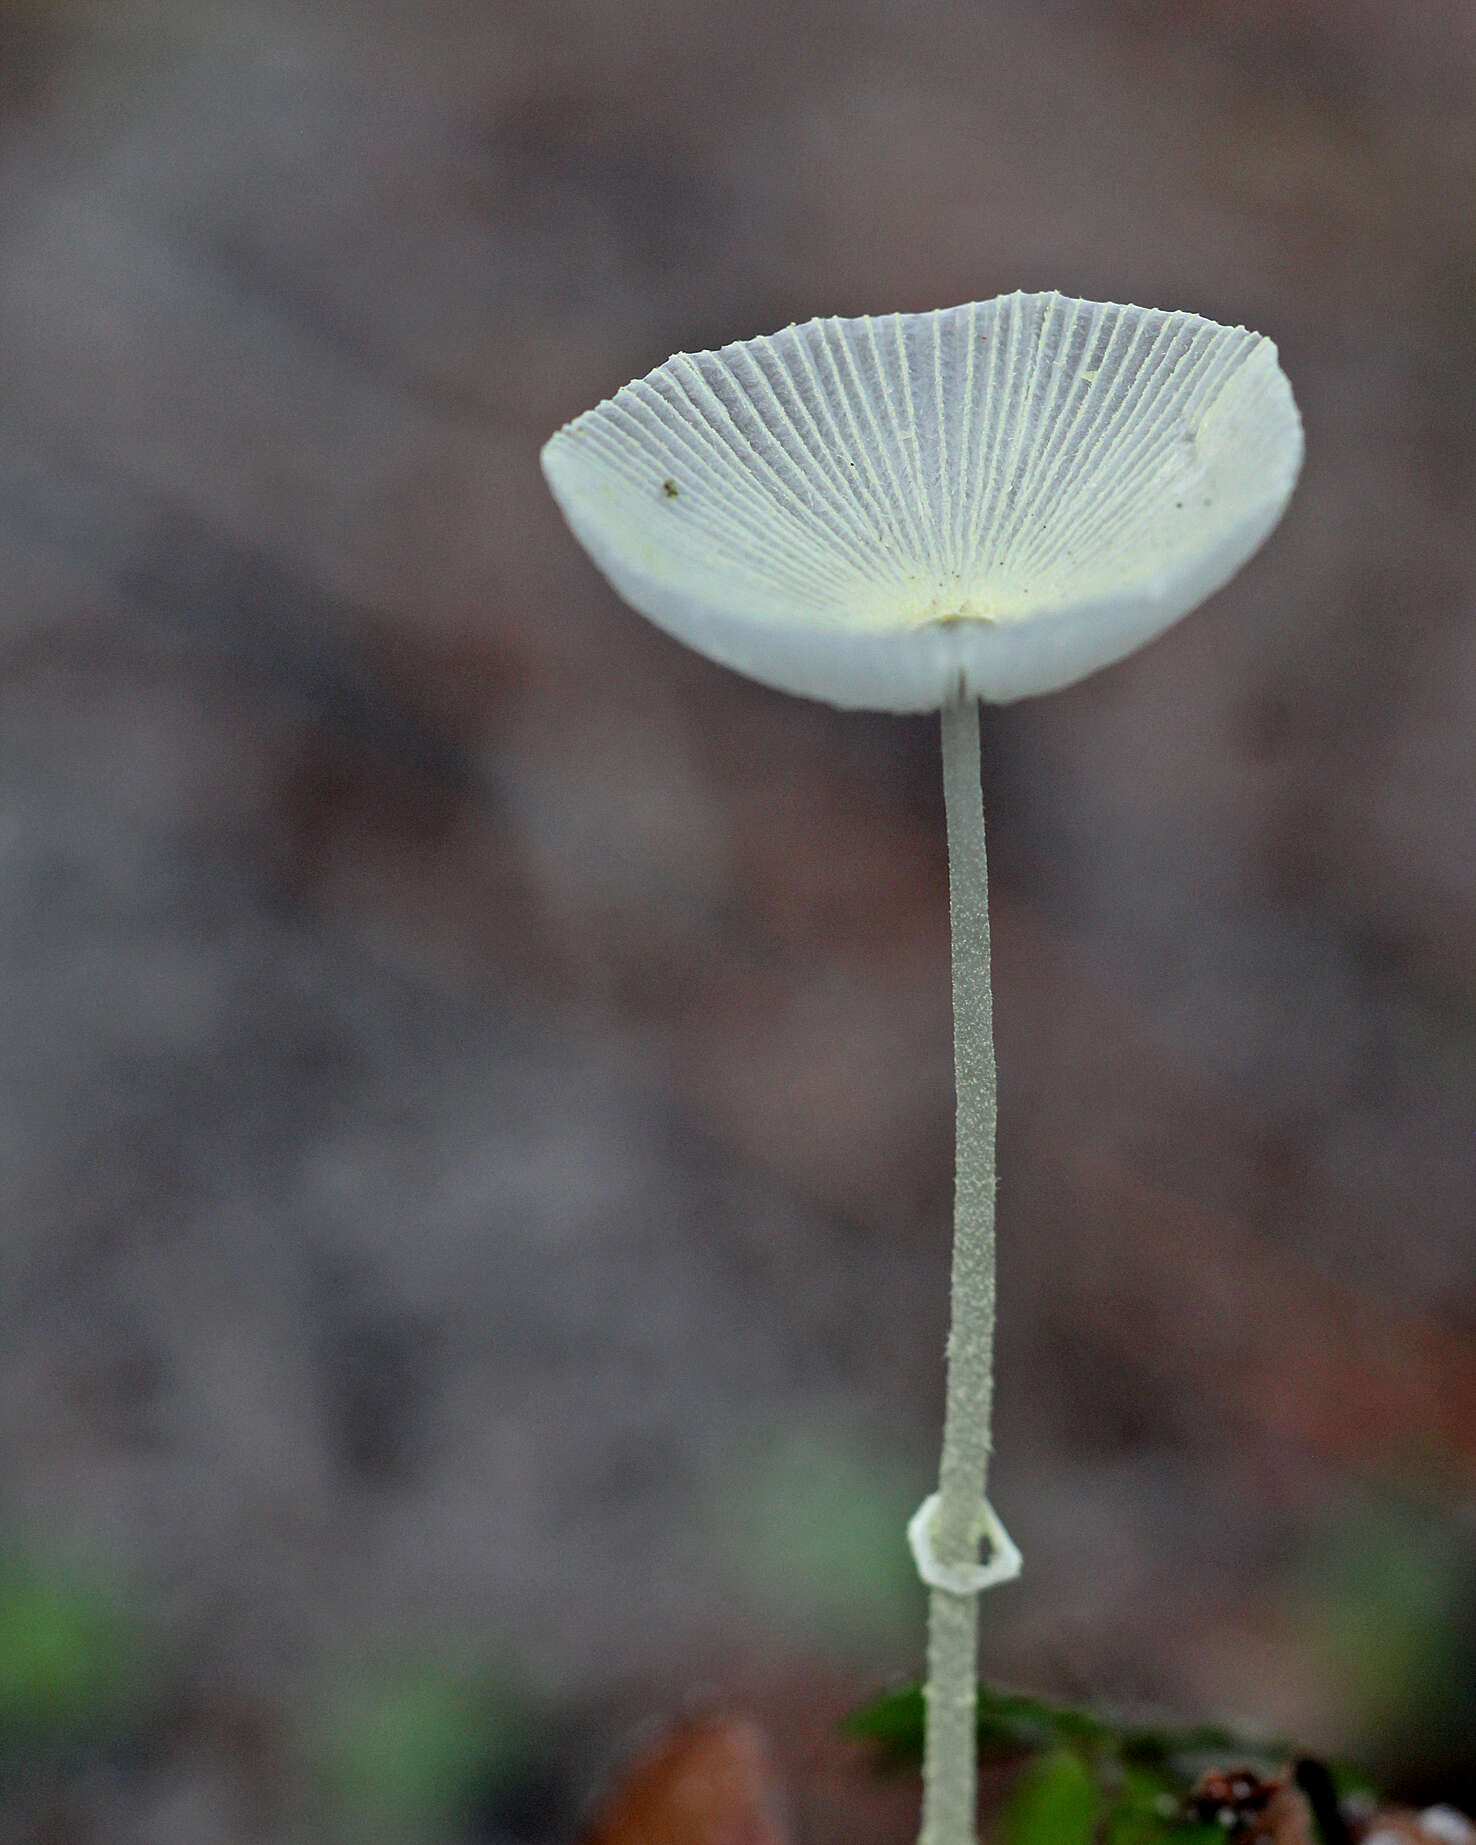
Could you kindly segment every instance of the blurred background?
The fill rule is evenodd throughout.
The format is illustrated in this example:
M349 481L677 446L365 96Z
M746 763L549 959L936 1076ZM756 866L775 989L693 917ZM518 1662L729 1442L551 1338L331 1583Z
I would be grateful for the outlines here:
M827 313L923 309L1023 287L1196 310L1273 336L1305 410L1309 461L1284 527L1231 588L1143 654L1063 695L985 715L1002 1092L1001 1339L994 1499L1029 1561L985 1609L984 1670L1031 1689L1255 1723L1353 1754L1410 1797L1476 1797L1476 12L1459 0L797 0L728 9L679 0L0 0L0 1841L563 1840L641 1720L714 1703L750 1710L774 1739L802 1841L905 1839L911 1793L871 1791L832 1741L838 1715L920 1661L922 1608L901 1535L936 1466L952 1175L946 876L934 722L839 714L747 685L679 649L618 603L563 528L536 465L551 430L667 356Z

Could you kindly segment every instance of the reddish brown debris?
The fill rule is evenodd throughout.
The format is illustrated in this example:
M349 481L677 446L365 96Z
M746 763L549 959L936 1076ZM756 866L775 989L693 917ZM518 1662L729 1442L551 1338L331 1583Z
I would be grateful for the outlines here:
M1228 1839L1244 1842L1259 1841L1266 1845L1312 1845L1311 1809L1307 1798L1288 1775L1264 1779L1248 1768L1206 1773L1191 1791L1186 1805L1193 1819L1223 1826Z

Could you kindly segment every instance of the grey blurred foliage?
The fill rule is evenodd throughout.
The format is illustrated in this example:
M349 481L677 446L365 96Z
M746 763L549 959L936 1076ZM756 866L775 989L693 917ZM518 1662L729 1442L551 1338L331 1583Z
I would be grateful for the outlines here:
M941 820L933 730L784 702L683 655L615 603L559 525L535 466L548 431L667 355L826 312L924 308L1022 286L1191 308L1271 333L1304 404L1310 462L1287 525L1238 583L1157 647L1072 693L989 721L1002 1100L1002 1338L996 1498L1029 1567L990 1610L989 1669L1028 1684L1240 1714L1355 1749L1370 1712L1294 1616L1308 1546L1413 1456L1435 1519L1470 1495L1475 1445L1476 789L1476 315L1476 29L1465 6L1370 0L784 2L723 26L696 0L418 0L0 0L0 1529L0 1544L121 1583L160 1673L124 1747L65 1762L0 1835L204 1844L314 1835L304 1755L318 1688L378 1646L426 1679L515 1659L537 1708L585 1713L555 1748L568 1792L630 1715L715 1688L782 1715L916 1662L881 1601L863 1664L826 1613L883 1509L933 1467L945 1290L950 1080ZM723 1507L825 1445L809 1525L736 1582Z

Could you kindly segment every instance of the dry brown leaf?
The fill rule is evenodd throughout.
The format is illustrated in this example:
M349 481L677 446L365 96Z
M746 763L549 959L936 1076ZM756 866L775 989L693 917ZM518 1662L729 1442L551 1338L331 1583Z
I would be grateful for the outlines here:
M763 1732L751 1721L731 1716L711 1715L683 1722L668 1731L630 1764L600 1807L583 1845L790 1845L782 1790Z

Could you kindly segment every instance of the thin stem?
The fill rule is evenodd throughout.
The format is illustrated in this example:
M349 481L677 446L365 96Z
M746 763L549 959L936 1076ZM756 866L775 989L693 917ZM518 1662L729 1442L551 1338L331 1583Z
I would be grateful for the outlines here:
M956 1194L945 1417L938 1500L930 1528L934 1553L943 1566L966 1566L978 1560L991 1438L995 1301L995 1148L997 1092L993 1039L985 832L980 777L979 708L972 698L942 711L942 748L949 857L956 1084ZM970 1845L975 1838L978 1597L930 1590L923 1812L920 1845Z

